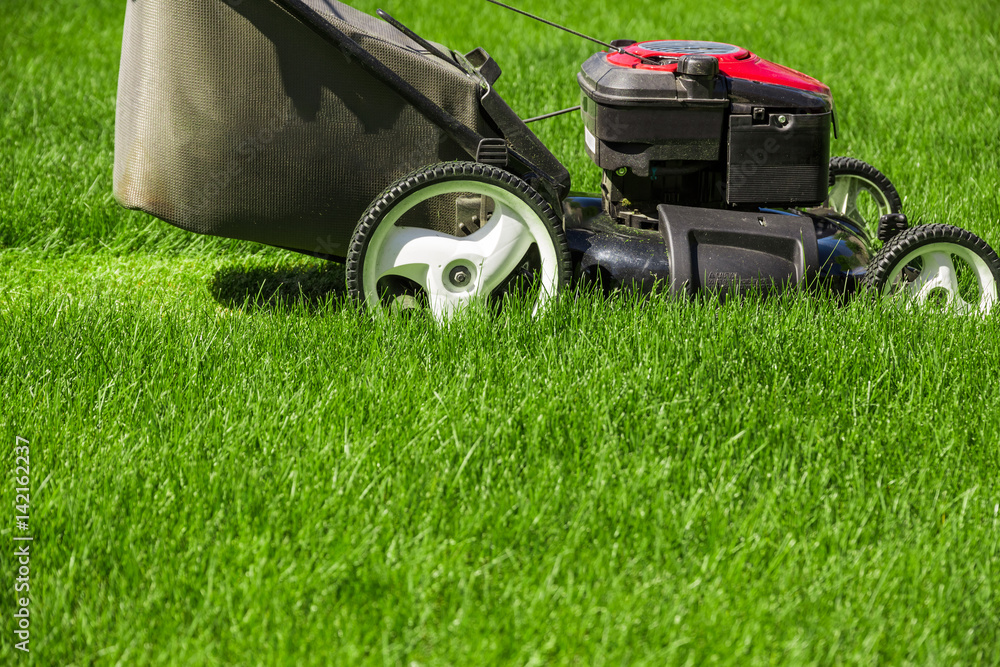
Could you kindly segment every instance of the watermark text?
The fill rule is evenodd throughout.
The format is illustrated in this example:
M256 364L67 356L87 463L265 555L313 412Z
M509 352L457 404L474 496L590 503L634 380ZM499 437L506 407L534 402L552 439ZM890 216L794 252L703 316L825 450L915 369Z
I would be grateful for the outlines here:
M15 605L14 620L15 649L29 653L30 631L30 549L33 539L30 533L30 442L17 435L15 445L14 477L15 495L14 499L15 521L15 531L13 542L15 575L14 580Z

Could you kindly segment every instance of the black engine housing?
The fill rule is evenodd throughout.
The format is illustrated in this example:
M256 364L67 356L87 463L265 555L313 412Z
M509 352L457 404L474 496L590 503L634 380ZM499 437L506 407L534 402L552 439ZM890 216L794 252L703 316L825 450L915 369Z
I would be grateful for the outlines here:
M733 77L720 73L716 56L696 53L676 57L676 72L623 66L609 62L607 53L597 53L585 62L579 75L588 154L604 172L602 189L607 211L621 222L637 227L656 227L658 222L657 207L661 204L716 207L751 210L761 206L792 207L816 205L826 201L829 184L830 131L833 113L831 98L795 88Z

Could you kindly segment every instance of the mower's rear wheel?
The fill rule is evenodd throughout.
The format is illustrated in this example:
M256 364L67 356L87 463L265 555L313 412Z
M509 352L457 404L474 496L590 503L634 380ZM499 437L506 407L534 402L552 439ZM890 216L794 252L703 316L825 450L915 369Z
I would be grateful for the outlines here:
M873 242L877 241L879 219L884 215L892 213L900 213L902 209L901 199L896 189L887 177L873 166L855 158L843 157L833 157L830 162L830 186L826 207L831 208L862 226Z
M985 315L992 311L997 302L1000 291L1000 259L992 248L982 239L968 231L951 225L933 224L911 228L892 238L871 261L864 282L884 301L910 308L932 308L964 316Z
M570 284L571 262L565 231L550 205L523 180L500 168L479 163L453 162L425 167L393 184L374 202L358 224L347 256L347 281L349 293L375 311L403 309L426 306L438 321L445 321L475 300L498 303L506 297L531 300L535 312ZM467 220L460 220L461 201L482 213Z

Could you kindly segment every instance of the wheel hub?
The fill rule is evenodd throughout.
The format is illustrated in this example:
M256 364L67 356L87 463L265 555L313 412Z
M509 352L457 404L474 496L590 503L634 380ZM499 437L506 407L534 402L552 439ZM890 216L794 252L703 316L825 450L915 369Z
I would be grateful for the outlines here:
M459 266L452 269L449 275L449 279L454 287L465 287L471 279L471 273L463 266Z
M444 288L450 292L457 294L469 292L475 289L477 280L478 273L475 261L468 258L464 258L452 262L445 266L441 275L441 281Z

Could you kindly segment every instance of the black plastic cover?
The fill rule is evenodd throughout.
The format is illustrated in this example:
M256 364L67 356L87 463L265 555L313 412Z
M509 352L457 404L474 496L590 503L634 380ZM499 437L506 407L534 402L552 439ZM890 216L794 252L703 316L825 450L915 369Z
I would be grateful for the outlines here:
M582 107L588 154L602 169L611 170L626 166L639 175L648 175L650 161L688 160L713 161L720 159L723 142L725 115L729 103L724 79L716 75L696 58L689 63L692 72L707 72L706 77L621 67L609 63L605 53L598 53L584 62L578 78L582 93Z
M758 123L752 115L730 115L727 190L727 201L732 204L750 203L760 205L774 204L783 206L819 204L827 198L829 183L830 133L831 113L801 114L771 112L764 123Z
M716 290L724 294L741 293L754 289L768 293L782 290L801 283L815 274L819 267L816 230L813 220L807 216L745 212L665 205L659 205L660 232L668 246L672 292L693 294L700 289Z
M821 114L833 111L832 101L828 97L812 92L784 86L733 78L726 78L734 114L750 114L754 107L764 107L776 111L784 111L800 114Z

